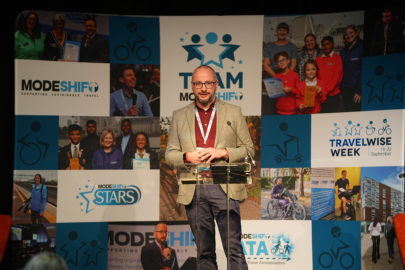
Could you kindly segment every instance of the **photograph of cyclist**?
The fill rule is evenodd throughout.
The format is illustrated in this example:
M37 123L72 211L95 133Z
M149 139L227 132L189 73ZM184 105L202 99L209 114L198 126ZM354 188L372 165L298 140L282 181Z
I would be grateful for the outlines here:
M335 168L335 179L338 178L335 182L335 216L337 220L360 220L360 183L360 179L361 169L357 167L350 167L346 168Z
M347 215L347 211L348 209L347 204L348 200L345 194L348 189L350 185L349 179L347 179L347 172L346 170L342 170L341 174L341 178L340 178L335 182L335 186L337 186L337 194L338 198L342 201L341 206L341 212L340 217L342 217L346 219L346 220L350 219Z
M262 219L281 220L311 220L311 186L311 168L280 168L276 169L270 168L262 168L261 171L262 176L261 181L261 215ZM272 177L264 177L264 175L272 175Z
M283 186L282 183L282 179L281 177L277 177L274 182L275 182L275 186L273 188L271 192L271 196L272 198L277 200L279 205L282 209L286 208L289 203L290 203L290 199L285 195L285 191Z

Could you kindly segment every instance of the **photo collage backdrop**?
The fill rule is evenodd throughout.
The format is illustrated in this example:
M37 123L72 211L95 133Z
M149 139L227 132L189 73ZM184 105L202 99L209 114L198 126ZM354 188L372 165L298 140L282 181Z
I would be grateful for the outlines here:
M169 231L168 244L176 250L180 267L189 263L188 257L196 257L196 251L183 206L176 202L178 187L175 173L165 162L164 155L173 112L195 100L190 85L192 72L198 65L208 65L216 71L219 84L216 97L241 107L255 148L256 167L252 184L247 186L248 198L241 203L242 245L250 269L328 269L333 268L366 269L371 260L371 240L367 238L369 225L376 217L384 227L387 216L404 213L404 124L405 120L404 73L400 67L405 60L403 32L391 35L385 46L381 47L381 10L285 16L212 16L144 17L41 11L23 11L17 18L15 38L15 140L12 245L15 268L21 268L32 255L42 250L51 250L64 258L70 269L142 269L139 258L141 247L153 241L153 226L159 221L167 222ZM26 206L34 191L43 199L37 202L43 212L39 224L33 224L33 216ZM351 202L350 213L344 214L337 184L347 180L346 190ZM273 196L277 186L283 188L287 207ZM218 240L217 249L220 269L225 267L226 259ZM405 19L404 10L394 11L393 25ZM36 17L32 38L27 33L28 17ZM43 189L33 190L34 179L39 175ZM339 243L344 243L344 250L333 251ZM311 82L311 68L317 79Z

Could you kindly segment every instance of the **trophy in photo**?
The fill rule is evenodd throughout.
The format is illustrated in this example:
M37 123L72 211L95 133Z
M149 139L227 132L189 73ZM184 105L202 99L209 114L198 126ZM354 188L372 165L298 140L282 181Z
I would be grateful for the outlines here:
M304 106L307 107L314 107L315 103L315 99L317 94L317 87L315 86L306 86L304 94Z
M72 170L79 170L80 168L79 158L75 157L73 159L72 157L69 161L69 169Z

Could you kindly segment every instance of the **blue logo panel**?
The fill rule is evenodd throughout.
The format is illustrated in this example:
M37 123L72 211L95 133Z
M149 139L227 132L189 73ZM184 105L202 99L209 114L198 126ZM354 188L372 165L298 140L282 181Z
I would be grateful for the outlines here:
M311 130L311 115L295 115L293 116L262 116L262 150L261 154L262 166L264 168L285 168L310 167L310 156L311 142L310 138Z
M362 110L375 110L398 109L405 109L405 104L404 96L405 88L405 70L397 67L401 67L405 61L405 54L394 54L390 55L373 57L367 57L363 59L362 98Z
M155 18L125 17L110 17L110 23L109 27L111 35L110 36L110 59L111 63L124 64L160 64L160 42L159 19Z
M361 266L360 226L360 222L354 221L349 222L341 221L313 221L312 224L313 262L313 270L335 269L360 270Z
M64 258L70 270L77 269L107 269L108 239L108 223L57 223L57 240L56 253L63 258Z
M15 170L54 170L58 169L57 162L58 140L58 116L16 116L15 120L16 138L14 149L15 151Z

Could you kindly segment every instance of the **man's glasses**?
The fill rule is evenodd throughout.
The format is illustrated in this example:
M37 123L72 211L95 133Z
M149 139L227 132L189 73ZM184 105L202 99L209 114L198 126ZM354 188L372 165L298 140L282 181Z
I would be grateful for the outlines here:
M192 82L192 86L193 84L194 88L199 89L203 87L204 84L206 88L207 89L212 89L217 82L218 81L207 81L203 83L203 82L198 81L196 82Z
M168 234L168 231L155 231L155 232L163 234Z

